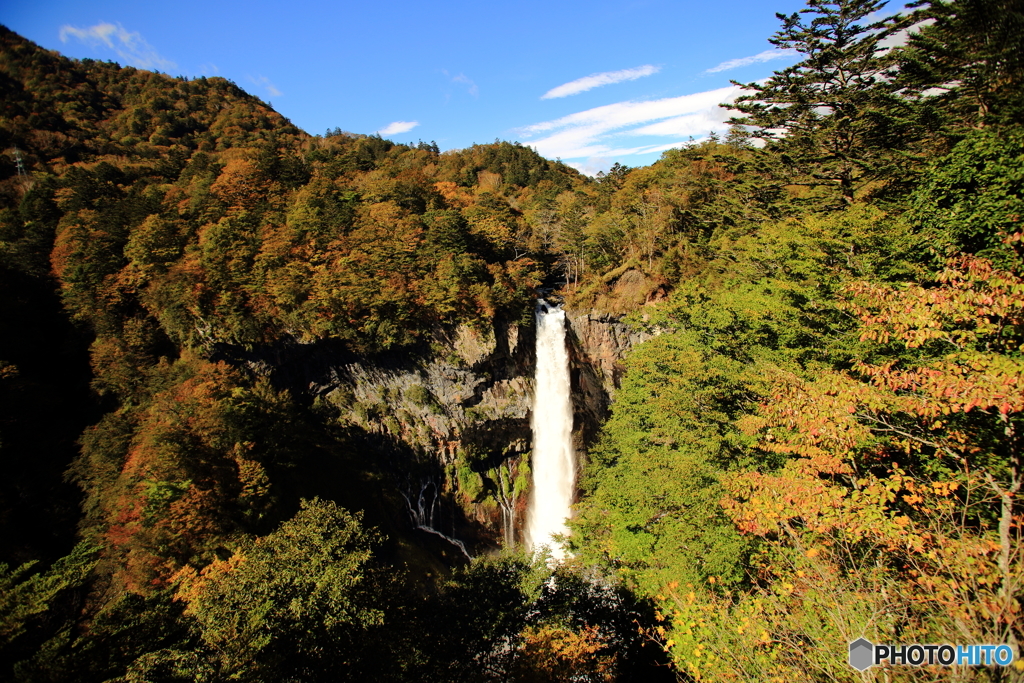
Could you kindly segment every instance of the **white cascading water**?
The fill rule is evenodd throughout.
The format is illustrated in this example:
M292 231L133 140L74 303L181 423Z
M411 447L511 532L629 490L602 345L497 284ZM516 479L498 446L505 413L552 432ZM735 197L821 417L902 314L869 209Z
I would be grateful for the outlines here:
M535 390L532 419L533 442L532 459L532 484L527 514L525 542L528 549L537 552L548 545L553 559L562 559L565 554L564 548L552 538L555 534L567 534L566 522L570 514L575 488L576 463L572 439L573 410L571 402L569 360L565 342L565 312L539 299L536 311L536 361Z

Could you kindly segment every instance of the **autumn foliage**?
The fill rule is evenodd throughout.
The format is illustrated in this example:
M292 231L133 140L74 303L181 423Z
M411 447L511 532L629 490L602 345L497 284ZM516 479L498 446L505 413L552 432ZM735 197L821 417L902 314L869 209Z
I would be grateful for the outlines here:
M592 180L515 142L447 151L335 130L310 136L224 78L179 78L49 53L0 27L0 311L10 323L0 338L0 450L9 478L1 483L0 646L4 671L19 680L649 680L655 676L710 681L1012 680L1021 669L881 667L859 675L844 660L847 642L1022 644L1022 434L1024 402L1023 106L1019 7L1001 0L915 3L912 13L878 19L876 0L810 1L804 12L784 16L774 44L798 49L802 61L755 85L729 135L683 145L646 168L613 167ZM526 480L492 482L468 460L412 449L342 418L321 380L345 364L385 367L407 358L447 358L454 329L527 327L538 286L559 287L567 306L610 331L604 347L633 349L623 358L590 358L583 328L572 331L574 386L591 390L579 403L582 488L571 525L573 560L555 569L512 551L467 562L436 549L449 531L414 529L394 482L444 464L454 515L496 486L515 499ZM426 411L469 413L479 395L450 399L419 383L406 395ZM905 45L879 50L879 40L914 25ZM529 367L495 368L483 363L474 373L527 375ZM32 531L11 531L36 516Z

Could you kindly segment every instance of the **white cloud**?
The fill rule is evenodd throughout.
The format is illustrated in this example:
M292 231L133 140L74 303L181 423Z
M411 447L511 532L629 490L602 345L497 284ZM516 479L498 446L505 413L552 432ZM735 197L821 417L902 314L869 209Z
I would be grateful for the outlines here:
M467 86L467 89L470 95L474 97L478 97L479 91L477 85L470 79L460 72L460 74L452 78L452 82L461 83Z
M678 97L646 101L626 101L594 108L556 119L527 126L518 131L525 139L543 133L539 139L524 141L545 156L572 159L625 156L663 151L687 142L690 137L699 138L714 132L723 132L729 127L725 120L732 114L718 105L732 101L743 92L741 87L732 86ZM662 137L645 144L627 144L638 136Z
M610 72L597 73L563 84L552 89L542 95L540 99L549 99L565 97L587 91L597 87L636 79L657 73L661 68L650 64L638 67Z
M612 157L647 155L663 152L670 149L679 148L687 144L700 142L706 139L707 135L699 137L695 137L663 144L620 149L609 149L600 156L587 157L583 162L566 161L566 164L587 175L593 177L600 171L606 172L611 168L613 161Z
M795 50L784 50L776 48L764 51L756 55L729 60L722 63L705 71L705 73L716 73L754 64L761 63L777 59L795 56L799 53Z
M383 135L393 135L408 132L419 125L419 121L396 121L389 124L385 127L377 131L378 134Z
M249 76L248 78L250 82L257 86L265 88L269 96L274 97L280 97L284 95L267 77L260 75L262 76L255 77Z
M441 72L445 77L449 78L451 82L461 84L465 86L469 94L475 98L479 96L479 90L474 81L461 72L457 76L452 76L446 69L442 69Z
M176 68L176 64L160 56L152 46L137 32L129 32L122 25L103 22L83 29L64 24L59 30L59 39L65 44L70 36L84 43L95 46L104 45L115 52L120 59L130 65L145 69L160 69L165 71Z
M606 157L592 157L583 162L567 162L567 165L574 168L582 173L591 177L595 177L598 172L607 172L612 166L612 160Z
M915 24L907 28L894 33L879 42L879 47L887 49L906 45L909 41L910 34L918 32L925 27L935 23L934 19L929 18Z
M673 136L681 137L705 134L711 131L727 130L730 126L726 121L733 114L728 110L721 107L715 107L696 113L675 117L629 131L630 135L650 135Z
M594 108L549 121L531 125L522 130L528 134L572 126L599 125L608 129L646 122L699 111L714 106L735 96L740 89L736 85L723 88L672 98L636 102L628 101Z

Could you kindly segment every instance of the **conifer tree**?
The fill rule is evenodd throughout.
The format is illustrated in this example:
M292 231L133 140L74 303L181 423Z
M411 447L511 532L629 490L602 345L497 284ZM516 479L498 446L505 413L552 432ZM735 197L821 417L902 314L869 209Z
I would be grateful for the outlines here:
M911 18L921 29L910 34L908 45L901 55L899 81L905 95L917 99L933 118L948 128L983 127L999 124L1021 124L1024 120L1024 5L1018 0L920 0L911 6L920 8Z
M783 26L769 41L779 49L797 51L805 57L800 63L778 72L765 83L736 84L750 91L730 106L745 115L734 118L729 123L753 127L752 137L764 139L780 153L798 185L837 187L843 200L851 203L857 190L884 171L888 157L902 126L896 114L901 104L893 97L891 84L895 60L882 42L900 27L896 21L869 20L888 3L877 0L807 0L808 7L791 15L777 14Z

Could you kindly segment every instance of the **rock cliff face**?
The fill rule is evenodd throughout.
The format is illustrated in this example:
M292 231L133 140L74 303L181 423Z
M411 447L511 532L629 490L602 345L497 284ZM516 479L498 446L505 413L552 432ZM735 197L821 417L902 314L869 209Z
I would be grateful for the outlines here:
M418 350L359 357L327 342L245 354L227 354L257 373L271 375L275 381L322 404L338 423L366 435L386 461L390 485L407 507L409 522L423 533L439 536L468 556L517 542L525 512L530 475L529 460L535 358L533 326L499 321L485 330L464 325L436 333L432 341ZM574 436L580 453L598 432L622 373L622 357L645 337L626 326L618 317L579 311L567 311L574 404Z
M406 447L415 460L398 486L408 505L412 523L420 530L471 542L471 552L478 552L501 538L503 543L512 544L525 501L522 495L529 478L526 455L530 447L530 414L532 395L533 329L500 323L485 331L464 326L435 338L430 353L412 354L380 364L369 358L333 367L323 397L339 411L340 420L373 434L394 440Z
M567 317L571 333L572 346L577 350L578 362L591 368L606 395L611 399L618 387L624 368L622 362L624 357L633 346L650 338L650 334L632 328L622 321L622 316L590 311L581 311L567 310Z
M388 434L400 440L418 452L429 453L445 466L455 463L464 451L472 448L481 459L525 453L529 448L529 411L532 392L532 330L513 326L502 326L482 331L461 325L452 335L434 340L432 354L407 354L402 358L367 358L332 366L326 385L318 392L340 410L347 421L373 433Z
M624 370L623 359L633 346L649 338L650 334L632 329L622 321L622 316L592 311L579 311L569 309L567 315L571 356L575 419L574 433L576 437L578 452L585 454L585 447L594 437L607 415Z

